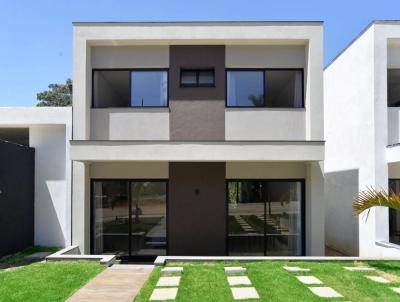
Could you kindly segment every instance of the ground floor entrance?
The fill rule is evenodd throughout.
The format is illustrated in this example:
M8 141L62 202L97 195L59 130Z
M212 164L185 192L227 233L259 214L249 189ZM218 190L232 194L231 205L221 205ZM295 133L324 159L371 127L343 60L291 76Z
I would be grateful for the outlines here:
M121 257L153 257L161 255L238 255L297 256L305 254L305 179L238 178L230 179L226 176L226 163L169 163L167 179L133 179L91 178L91 252L97 254L116 254Z
M167 248L167 180L161 180L93 179L92 184L92 243L93 253L98 254L115 254L122 257L143 256L150 256L165 255Z

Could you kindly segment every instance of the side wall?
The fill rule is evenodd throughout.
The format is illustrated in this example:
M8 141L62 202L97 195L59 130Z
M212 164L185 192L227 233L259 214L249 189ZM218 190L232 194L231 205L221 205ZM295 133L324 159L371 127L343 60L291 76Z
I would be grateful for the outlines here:
M0 141L0 228L1 232L0 257L17 252L34 244L34 177L35 155L35 149L11 143Z
M30 146L35 148L35 230L35 244L47 246L65 246L69 240L69 226L68 213L69 203L68 197L69 185L69 179L66 178L66 172L69 168L66 163L66 126L31 126L29 130L30 138Z
M352 202L359 190L375 184L375 177L374 150L375 146L374 133L374 30L370 28L324 71L325 131L325 171L326 209L325 213L326 227L326 244L348 255L366 255L371 244L375 237L375 231L372 223L373 217L370 217L368 225L362 220L354 216L351 208ZM359 237L359 229L361 225L370 229L369 238Z

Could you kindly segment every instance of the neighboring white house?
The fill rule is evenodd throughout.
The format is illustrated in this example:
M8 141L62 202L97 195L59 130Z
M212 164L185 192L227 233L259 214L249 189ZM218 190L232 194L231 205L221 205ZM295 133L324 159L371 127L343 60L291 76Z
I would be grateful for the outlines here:
M389 190L389 182L391 189L400 193L400 108L400 21L374 21L324 70L325 132L326 145L325 152L326 238L328 245L349 255L372 256L400 256L400 215L395 211L380 207L372 209L368 219L363 215L358 218L353 215L352 201L359 191L370 188Z
M71 162L69 158L69 142L72 132L72 109L68 107L32 107L28 108L22 107L1 107L0 112L0 137L28 144L35 149L35 165L34 226L34 245L51 246L59 246L63 247L71 244Z
M324 186L322 166L324 158L323 89L323 26L321 22L158 22L152 23L74 23L73 76L73 138L70 145L71 159L73 163L72 226L72 244L78 245L83 253L115 253L121 256L196 255L324 255Z

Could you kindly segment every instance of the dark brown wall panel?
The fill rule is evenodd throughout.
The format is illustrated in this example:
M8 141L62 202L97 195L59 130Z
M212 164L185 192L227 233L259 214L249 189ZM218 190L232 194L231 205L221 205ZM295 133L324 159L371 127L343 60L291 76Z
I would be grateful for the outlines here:
M225 189L225 163L170 163L169 168L169 188L168 211L168 251L170 255L225 255L226 251L226 212Z
M170 101L170 139L173 140L225 140L225 102L221 100L219 101L212 100L206 101L184 101Z
M170 100L225 100L225 46L215 45L217 46L206 46L200 45L198 46L170 46L170 64L169 75L170 79L169 84L169 96ZM186 69L193 69L197 68L202 69L206 69L213 68L215 72L215 87L180 87L180 72L181 68Z
M170 112L170 136L171 140L183 141L186 140L225 140L225 46L170 46L170 69L169 73L170 79L169 84ZM180 87L180 70L183 69L214 69L215 73L215 87Z

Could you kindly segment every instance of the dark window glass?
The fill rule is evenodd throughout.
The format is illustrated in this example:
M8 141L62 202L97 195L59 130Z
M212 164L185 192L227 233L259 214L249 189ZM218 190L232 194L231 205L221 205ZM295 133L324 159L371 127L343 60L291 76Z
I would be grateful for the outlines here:
M257 255L280 256L297 256L302 255L302 188L303 184L299 181L270 181L259 180L255 181L229 181L227 194L228 204L228 249L229 255Z
M389 208L389 240L391 243L398 244L400 245L400 211L398 210ZM389 182L389 190L394 193L396 194L400 194L400 179L390 179Z
M388 97L387 95L388 101L388 106L391 107L400 107L400 69L388 69L387 74L387 81Z
M138 107L163 107L167 106L167 71L131 71L131 106Z
M126 256L129 254L129 200L128 183L124 181L95 181L93 185L93 193L92 191L94 210L94 221L93 230L94 254L114 254Z
M120 181L107 180L103 181L94 181L92 192L93 200L94 222L92 235L94 244L94 254L115 254L123 256L154 256L166 254L166 199L167 183L164 181L132 181L126 180Z
M227 72L227 107L260 107L283 108L301 108L304 106L303 97L303 70L233 70Z
M214 85L214 71L199 71L198 74L198 82L199 86L207 86Z
M184 86L196 86L197 84L197 76L196 71L181 71L181 85Z
M98 108L105 107L128 107L130 103L129 71L122 71L100 70L94 72L93 85L93 106Z
M157 70L132 71L126 70L95 70L93 76L93 106L96 108L119 107L163 107L168 105L168 75L167 71Z
M289 108L299 108L303 107L303 85L302 72L299 70L267 70L265 75L266 83L265 91L266 103L266 107Z
M237 107L260 107L264 106L264 75L263 71L228 71L227 76L227 102L228 106Z
M213 87L215 84L214 70L181 70L180 85L182 87Z

